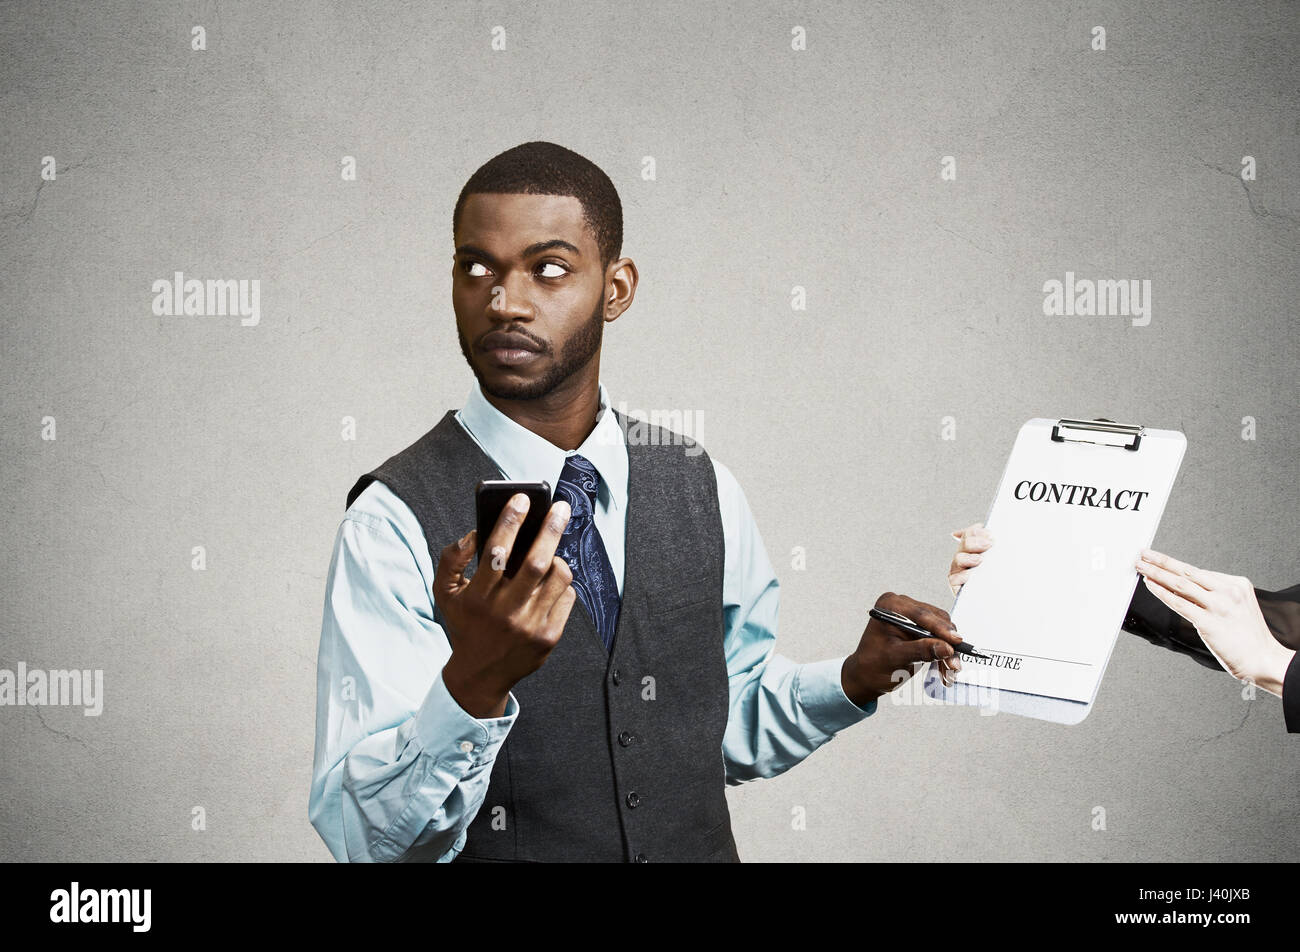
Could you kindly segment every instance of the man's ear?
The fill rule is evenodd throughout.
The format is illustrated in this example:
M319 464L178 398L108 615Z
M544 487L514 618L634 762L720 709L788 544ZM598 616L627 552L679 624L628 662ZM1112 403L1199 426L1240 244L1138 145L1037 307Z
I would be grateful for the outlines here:
M609 277L606 283L604 308L606 322L615 320L632 305L639 277L635 264L631 258L623 257L611 263Z

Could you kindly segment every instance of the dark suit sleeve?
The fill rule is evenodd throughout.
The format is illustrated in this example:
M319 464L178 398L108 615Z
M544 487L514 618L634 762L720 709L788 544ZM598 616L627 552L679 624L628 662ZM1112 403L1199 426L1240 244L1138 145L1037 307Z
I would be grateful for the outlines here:
M1300 733L1300 651L1297 651L1288 667L1283 684L1283 690L1282 695L1286 728L1289 733Z
M1143 582L1139 581L1122 628L1160 646L1187 655L1203 665L1218 670L1223 670L1192 625L1151 594ZM1288 732L1300 733L1300 584L1274 593L1255 588L1256 597L1268 628L1278 642L1298 652L1287 669L1283 687L1284 718Z
M1221 671L1225 670L1213 656L1194 627L1152 594L1143 581L1139 580L1123 624L1121 628L1147 640L1153 644L1188 656L1202 665Z

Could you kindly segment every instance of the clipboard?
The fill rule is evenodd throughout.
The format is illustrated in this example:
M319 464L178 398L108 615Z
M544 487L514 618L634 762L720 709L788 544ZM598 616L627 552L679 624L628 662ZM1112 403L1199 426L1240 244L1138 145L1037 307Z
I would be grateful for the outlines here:
M1079 724L1090 712L1140 576L1133 566L1142 548L1150 547L1186 450L1183 433L1103 420L1034 418L1021 427L984 524L995 540L956 597L949 613L960 635L991 660L979 662L964 656L953 687L945 687L933 663L924 684L926 695L943 703L973 706L1065 724Z

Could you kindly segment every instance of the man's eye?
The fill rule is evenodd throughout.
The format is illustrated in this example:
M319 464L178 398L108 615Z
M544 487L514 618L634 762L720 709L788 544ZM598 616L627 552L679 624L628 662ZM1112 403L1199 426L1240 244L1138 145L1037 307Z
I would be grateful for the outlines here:
M474 261L467 261L462 263L461 267L462 271L473 277L480 277L486 275L486 270L480 262ZM477 274L474 273L469 269L476 268L483 268L483 273Z
M542 276L553 278L560 277L568 273L568 269L561 265L555 262L545 262L540 266L543 268L549 267L559 269L560 273L558 274L545 274Z

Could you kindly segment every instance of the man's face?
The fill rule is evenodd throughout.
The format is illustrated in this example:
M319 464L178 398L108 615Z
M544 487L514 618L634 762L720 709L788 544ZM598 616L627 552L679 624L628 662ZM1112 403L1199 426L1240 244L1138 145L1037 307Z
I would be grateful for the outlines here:
M574 196L475 193L465 199L455 240L452 291L460 348L485 393L501 399L531 400L546 396L592 362L601 347L604 318L605 277L595 240L583 219L581 202Z

